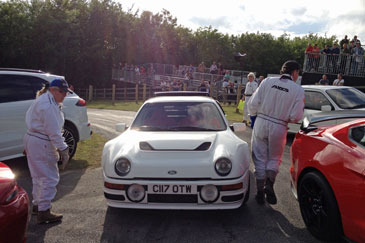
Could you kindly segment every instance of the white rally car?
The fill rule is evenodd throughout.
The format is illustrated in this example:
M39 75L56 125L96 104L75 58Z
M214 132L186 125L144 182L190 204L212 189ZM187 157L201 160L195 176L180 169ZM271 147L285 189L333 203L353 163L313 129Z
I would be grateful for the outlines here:
M239 207L249 199L249 168L250 158L248 144L236 136L233 131L244 131L246 126L242 123L235 123L230 127L222 109L216 101L209 97L193 96L176 96L155 97L146 101L137 113L132 125L127 128L126 124L117 124L117 131L124 131L121 135L107 142L103 150L102 161L104 184L104 194L107 200L107 204L112 207L129 208L160 209L231 209Z

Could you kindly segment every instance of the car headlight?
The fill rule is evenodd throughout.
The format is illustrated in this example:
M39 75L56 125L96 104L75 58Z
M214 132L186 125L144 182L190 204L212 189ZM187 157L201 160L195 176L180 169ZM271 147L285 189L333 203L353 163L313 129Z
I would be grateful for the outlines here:
M215 169L218 175L223 176L225 176L229 174L232 168L232 164L230 160L227 158L221 158L217 160L215 164Z
M119 158L115 163L115 171L118 175L123 176L127 175L130 171L131 167L131 164L129 160L125 158Z

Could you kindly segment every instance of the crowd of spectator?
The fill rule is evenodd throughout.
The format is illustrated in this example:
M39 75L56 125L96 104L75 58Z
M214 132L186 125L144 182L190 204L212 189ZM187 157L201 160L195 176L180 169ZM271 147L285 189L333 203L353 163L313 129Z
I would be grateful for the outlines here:
M352 75L358 75L360 69L364 64L364 49L361 45L361 43L356 34L350 42L347 35L340 41L339 46L337 42L333 43L331 47L326 44L322 50L318 47L317 43L309 43L305 51L306 58L305 69L304 71L315 72L322 71L326 73L337 73L339 72ZM319 70L320 65L324 69Z

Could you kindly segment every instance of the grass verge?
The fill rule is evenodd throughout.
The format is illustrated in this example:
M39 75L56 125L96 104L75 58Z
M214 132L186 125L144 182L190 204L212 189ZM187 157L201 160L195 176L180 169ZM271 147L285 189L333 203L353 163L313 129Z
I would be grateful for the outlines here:
M75 169L88 168L86 167L92 168L96 168L101 166L101 160L102 152L104 145L104 144L109 140L98 134L94 133L93 133L90 139L82 141L81 140L78 144L77 150L72 160L68 164L66 169Z

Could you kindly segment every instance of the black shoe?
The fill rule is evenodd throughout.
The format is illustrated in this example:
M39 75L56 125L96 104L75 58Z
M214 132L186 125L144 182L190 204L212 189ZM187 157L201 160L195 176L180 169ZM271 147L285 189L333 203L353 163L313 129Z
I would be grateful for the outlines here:
M277 199L274 191L273 184L274 184L271 180L267 179L266 181L266 185L264 191L266 195L266 201L270 204L275 205L277 203Z
M264 191L258 191L255 197L256 200L259 205L263 205L265 202L265 200Z

